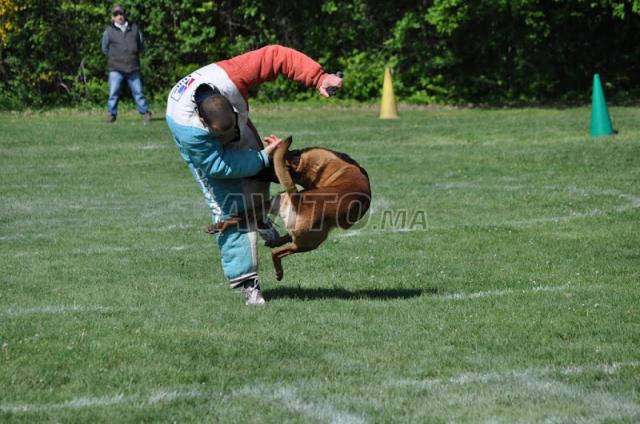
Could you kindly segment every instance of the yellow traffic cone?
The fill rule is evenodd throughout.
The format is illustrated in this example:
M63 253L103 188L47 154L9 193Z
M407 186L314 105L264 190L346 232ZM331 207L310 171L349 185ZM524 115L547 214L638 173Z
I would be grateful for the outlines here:
M391 73L391 69L387 66L385 70L382 94L382 96L379 119L398 119L399 117L396 103L393 88Z

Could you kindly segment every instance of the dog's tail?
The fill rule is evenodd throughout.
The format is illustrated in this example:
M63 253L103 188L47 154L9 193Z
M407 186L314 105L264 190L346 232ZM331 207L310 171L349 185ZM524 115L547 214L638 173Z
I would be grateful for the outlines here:
M292 142L292 138L290 135L278 145L273 155L273 160L275 172L280 184L284 187L286 192L290 195L298 193L297 188L286 165L285 156Z

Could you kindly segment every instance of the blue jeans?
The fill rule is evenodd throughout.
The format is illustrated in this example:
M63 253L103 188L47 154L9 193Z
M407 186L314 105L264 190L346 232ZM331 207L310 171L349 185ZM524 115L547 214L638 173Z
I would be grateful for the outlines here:
M126 78L128 84L135 102L138 111L142 114L147 113L149 109L142 91L142 82L139 70L127 74L116 71L109 71L109 95L107 109L112 115L117 115L117 108L122 82Z

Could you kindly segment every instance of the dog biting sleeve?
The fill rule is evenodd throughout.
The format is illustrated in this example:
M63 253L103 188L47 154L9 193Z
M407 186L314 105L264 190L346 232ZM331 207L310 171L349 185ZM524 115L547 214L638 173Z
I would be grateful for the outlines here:
M297 81L307 86L316 86L325 73L320 65L309 57L293 49L277 45L270 45L221 62L215 63L225 70L246 101L249 89L264 82L273 80L282 75L292 80Z

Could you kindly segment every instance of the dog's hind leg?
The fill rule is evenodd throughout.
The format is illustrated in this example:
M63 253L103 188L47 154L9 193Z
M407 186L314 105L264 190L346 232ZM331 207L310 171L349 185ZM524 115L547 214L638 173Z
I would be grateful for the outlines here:
M281 261L283 257L284 257L297 252L298 248L294 243L290 243L286 245L273 250L272 251L272 259L276 275L277 282L278 281L282 280L284 273Z

